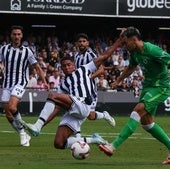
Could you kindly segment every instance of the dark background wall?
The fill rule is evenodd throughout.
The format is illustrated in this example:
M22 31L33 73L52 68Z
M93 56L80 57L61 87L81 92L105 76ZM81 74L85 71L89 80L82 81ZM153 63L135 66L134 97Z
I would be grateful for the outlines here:
M96 110L100 111L104 111L105 110L112 114L113 115L129 115L138 101L138 98L135 98L133 94L134 93L124 92L116 92L118 93L113 92L109 92L99 91L98 94L99 98L98 99L98 103L96 109ZM34 91L28 90L30 91L26 91L22 100L19 105L19 109L21 113L28 115L38 115L43 107L45 103L46 99L48 95L48 92L39 92L32 90ZM170 101L168 100L167 99L166 103L161 104L158 109L157 114L158 115L170 115ZM63 111L62 111L58 114L61 115L63 114ZM3 113L3 111L1 108L1 113ZM0 92L1 94L1 89Z
M136 26L137 27L141 30L143 37L143 38L147 37L149 33L153 33L151 34L156 37L157 36L161 33L165 35L167 38L170 37L169 31L162 31L158 30L158 27L170 26L170 24L169 19L165 19L143 18L121 18L101 17L97 17L75 16L67 16L49 15L45 15L15 14L7 14L2 13L0 16L1 23L0 28L0 33L8 32L9 28L10 30L11 25L16 24L23 25L25 30L25 33L34 32L48 31L49 33L53 30L57 33L60 39L63 38L68 37L66 38L72 37L72 35L78 32L86 32L90 35L88 36L93 36L97 33L104 34L108 34L111 36L117 36L119 32L115 29L118 27ZM33 28L30 26L35 24L37 25L40 24L49 24L56 25L56 28Z

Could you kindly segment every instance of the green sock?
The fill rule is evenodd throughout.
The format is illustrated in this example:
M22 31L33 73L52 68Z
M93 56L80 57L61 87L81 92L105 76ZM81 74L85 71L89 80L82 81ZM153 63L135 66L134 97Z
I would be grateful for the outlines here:
M119 135L116 139L116 140L112 142L113 145L115 149L123 143L136 129L138 126L139 122L132 118L130 118L128 122L121 131Z
M158 124L154 124L154 125L151 129L147 130L145 130L151 134L151 135L162 143L170 150L170 138L169 137L165 132Z

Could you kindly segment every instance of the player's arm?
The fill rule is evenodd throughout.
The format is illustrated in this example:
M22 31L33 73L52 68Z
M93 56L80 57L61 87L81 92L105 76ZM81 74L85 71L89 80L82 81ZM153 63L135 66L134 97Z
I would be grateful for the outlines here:
M123 80L128 77L135 71L136 67L134 67L130 65L126 68L125 69L122 73L117 79L117 83L119 83Z
M45 88L48 89L49 89L49 85L47 83L45 78L44 73L39 64L38 63L34 63L36 64L33 64L33 66L36 70L43 83Z
M120 84L121 81L127 77L129 77L132 73L133 72L135 71L136 67L130 66L130 65L126 68L125 68L121 75L117 78L117 79L111 86L112 90L113 89L117 88Z
M104 73L104 66L102 65L100 65L98 69L96 69L98 70L94 72L91 77L93 79Z
M122 38L118 38L111 47L108 47L110 48L106 50L103 54L98 57L94 59L96 66L99 67L102 63L103 61L109 58L116 49L120 46L121 46L121 45L123 41L123 39Z

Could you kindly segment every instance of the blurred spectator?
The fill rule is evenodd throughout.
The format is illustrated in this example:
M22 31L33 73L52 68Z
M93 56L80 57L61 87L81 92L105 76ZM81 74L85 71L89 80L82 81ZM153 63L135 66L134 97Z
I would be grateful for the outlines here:
M35 68L33 68L32 70L33 78L34 76L37 80L39 77L39 76Z
M118 62L118 69L122 72L124 69L126 65L125 61L124 60L123 56L119 55Z
M60 65L60 59L59 55L57 51L51 51L50 54L50 58L49 63L48 70L53 71L54 71L55 67L59 67L57 66Z
M56 67L52 73L53 74L49 77L48 81L49 83L54 82L54 87L56 88L60 83L60 73Z
M50 58L46 49L44 48L42 49L41 50L39 54L39 57L42 57L44 62L45 62L47 68L49 65L49 60Z
M130 91L133 92L133 93L135 97L139 97L140 93L140 89L138 83L138 81L137 80L133 80L131 86L130 87Z
M112 59L113 63L116 62L118 62L118 59L120 54L118 50L116 50L112 55Z
M99 41L95 41L94 48L94 50L97 56L101 55L102 54L104 50L103 50L100 42Z
M98 90L104 90L104 91L108 89L109 87L108 81L104 78L104 74L102 74L98 77L97 82L97 84Z
M130 90L130 89L127 84L126 80L123 80L120 85L119 87L118 85L117 91L125 92L129 92Z
M33 87L34 90L41 91L45 91L45 88L43 83L41 79L39 78L38 77L37 82Z
M46 64L43 59L44 58L40 56L38 59L38 62L41 68L47 68Z
M49 87L50 89L48 90L53 91L57 91L56 86L55 88L55 83L53 81L49 83Z
M128 66L129 65L129 61L130 53L126 50L122 48L121 50L120 48L121 52L121 57L122 55L125 62L125 66Z
M108 75L107 79L109 84L110 88L112 88L112 84L116 81L116 75Z
M75 45L73 46L72 47L70 51L69 54L71 57L75 57L78 53L78 50L76 46Z
M33 86L36 86L37 82L37 80L33 75L31 72L29 75L29 80L27 85L27 89L31 89L35 87Z

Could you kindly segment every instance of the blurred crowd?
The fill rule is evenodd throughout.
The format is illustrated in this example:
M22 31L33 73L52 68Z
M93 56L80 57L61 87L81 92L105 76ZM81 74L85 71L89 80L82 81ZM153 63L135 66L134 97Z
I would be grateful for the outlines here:
M47 81L50 87L50 90L55 90L59 83L64 79L64 75L61 69L60 64L60 59L65 56L73 57L79 52L78 50L76 41L74 41L74 37L68 39L70 40L60 40L55 33L50 34L50 33L45 31L40 34L36 34L31 33L27 34L24 38L23 45L28 46L33 50L38 61L43 71ZM112 55L108 60L103 63L105 69L104 73L99 76L97 80L98 90L106 91L111 92L133 92L135 97L138 97L142 86L142 82L144 78L140 67L137 67L135 72L128 78L124 80L116 90L112 90L112 84L116 79L119 76L129 63L129 52L122 48L118 48ZM114 37L96 35L90 38L90 46L93 51L98 55L102 54L108 47L112 45L114 41ZM41 80L38 76L36 70L30 67L30 80L28 84L27 88L40 91L45 91L43 84ZM164 49L164 50L168 51L168 46L169 42L165 37L159 36L156 39L149 36L144 41L149 41L154 43L158 45ZM4 35L0 35L0 46L10 42L10 37L6 34ZM0 87L2 87L3 77L3 73L4 69L3 64L0 64Z

